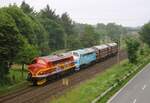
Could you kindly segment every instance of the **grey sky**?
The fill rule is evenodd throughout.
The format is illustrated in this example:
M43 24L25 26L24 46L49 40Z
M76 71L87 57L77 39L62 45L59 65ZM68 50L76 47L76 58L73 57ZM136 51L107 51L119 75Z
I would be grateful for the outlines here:
M64 12L68 12L72 19L77 22L84 23L95 24L99 22L102 23L114 22L118 24L121 24L125 26L142 26L142 25L150 20L150 0L25 0L26 2L32 6L38 11L46 6L46 4L49 4L50 5L52 9L56 9L56 13L61 14ZM15 3L19 5L21 4L22 0L0 0L0 6L8 5L10 3Z

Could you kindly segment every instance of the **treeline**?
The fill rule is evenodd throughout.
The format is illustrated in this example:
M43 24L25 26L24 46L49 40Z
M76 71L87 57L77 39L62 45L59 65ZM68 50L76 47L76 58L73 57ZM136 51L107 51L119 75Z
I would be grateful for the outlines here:
M128 28L126 27L124 27L120 25L118 25L114 23L110 23L106 24L106 25L102 23L97 23L99 24L93 25L93 28L95 32L98 36L98 39L99 43L114 41L114 42L118 42L121 36L123 37L126 36L127 32L128 34ZM88 24L82 24L76 23L74 27L75 28L76 34L83 35L85 31L85 29L87 25ZM131 29L133 30L132 27Z
M69 16L66 12L61 15L56 14L55 10L51 9L49 5L48 5L43 9L38 12L34 11L34 8L30 7L27 3L23 2L22 3L19 7L16 4L7 6L9 7L4 7L0 8L0 62L0 80L3 80L8 73L11 66L14 63L22 64L22 67L24 67L24 64L28 64L35 56L39 56L48 55L52 52L57 50L64 49L71 50L81 48L89 47L95 45L100 44L100 40L101 41L108 38L109 39L113 41L118 41L120 35L125 33L126 32L126 28L122 27L121 25L117 25L113 23L110 23L106 25L102 24L97 24L96 26L92 25L75 23Z

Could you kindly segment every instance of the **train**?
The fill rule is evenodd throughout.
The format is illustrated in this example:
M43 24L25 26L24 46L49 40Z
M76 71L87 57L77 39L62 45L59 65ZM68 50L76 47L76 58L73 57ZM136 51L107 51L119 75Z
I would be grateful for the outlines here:
M101 61L112 56L116 55L118 52L118 44L116 43L108 43L106 44L105 44L94 46L93 47L80 49L66 52L67 53L62 53L54 55L39 57L34 58L30 64L28 66L28 75L27 80L31 82L34 85L42 85L46 83L51 76L56 75L60 75L62 72L70 70L78 71L83 68L82 67L82 66L91 64L92 63L100 62Z

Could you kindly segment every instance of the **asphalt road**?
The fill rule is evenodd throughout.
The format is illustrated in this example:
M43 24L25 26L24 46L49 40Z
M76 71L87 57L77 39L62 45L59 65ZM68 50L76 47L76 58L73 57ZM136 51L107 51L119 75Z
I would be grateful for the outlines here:
M140 72L131 80L118 92L106 103L150 103L150 63L145 67L144 68L141 72Z

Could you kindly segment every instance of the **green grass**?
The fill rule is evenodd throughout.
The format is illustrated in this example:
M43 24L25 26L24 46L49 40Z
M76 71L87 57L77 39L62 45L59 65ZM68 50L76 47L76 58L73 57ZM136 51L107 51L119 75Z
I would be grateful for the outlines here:
M80 103L88 103L90 102L96 97L100 94L102 93L114 83L118 79L130 69L130 67L134 67L131 65L127 65L128 61L127 60L123 60L125 61L121 62L120 67L119 65L115 65L111 68L106 70L106 71L99 75L98 75L94 78L85 82L86 83L81 83L79 86L75 87L69 92L68 92L64 95L57 99L55 99L51 102L54 103L67 103L69 99L69 102L71 103L75 103L80 101ZM125 68L122 68L123 67Z
M142 70L140 69L143 69L145 65L149 63L150 62L150 58L141 59L143 60L143 63L139 63L141 64L138 68L138 70L131 74L128 78L121 82L120 81L120 85L119 85L112 90L102 98L97 102L99 103L106 103L109 99L110 97L111 99L111 95L112 96L120 89L132 78L140 71Z
M23 75L22 77L21 69L15 68L11 69L10 69L8 77L9 81L8 83L1 85L0 86L0 95L6 94L7 93L12 92L24 86L25 83L26 85L27 80L26 82L27 72L26 70L23 71Z
M14 69L10 70L10 72L9 77L12 78L14 77L14 82L19 82L23 80L25 80L25 79L27 76L27 71L23 71L23 76L22 73L21 69L17 69L15 70Z
M148 59L144 59L144 57L140 57L141 61L136 65L135 65L128 63L128 60L123 60L120 64L117 64L108 69L104 72L98 75L92 79L82 83L79 85L74 87L69 91L62 96L58 98L56 98L54 97L52 101L49 102L56 103L89 103L93 100L99 95L103 93L105 91L111 86L128 73L134 69L138 67L138 65L143 63L144 62L148 61ZM115 91L111 92L112 94L108 96L101 102L99 103L105 103L111 95L113 95L119 88ZM127 79L126 83L128 81Z

